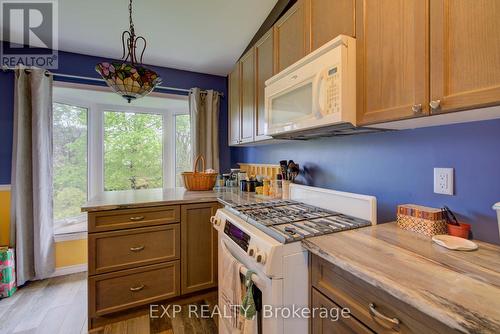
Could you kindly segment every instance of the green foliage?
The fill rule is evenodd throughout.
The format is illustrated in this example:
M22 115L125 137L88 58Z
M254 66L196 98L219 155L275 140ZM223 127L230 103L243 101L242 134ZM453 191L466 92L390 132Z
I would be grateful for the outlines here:
M87 109L63 104L54 103L53 108L53 167L54 173L53 177L54 195L54 217L56 220L77 215L80 213L80 207L87 201Z
M161 188L163 180L162 173L163 148L162 139L162 123L163 119L161 115L117 112L106 111L104 115L104 187L105 191L147 188Z

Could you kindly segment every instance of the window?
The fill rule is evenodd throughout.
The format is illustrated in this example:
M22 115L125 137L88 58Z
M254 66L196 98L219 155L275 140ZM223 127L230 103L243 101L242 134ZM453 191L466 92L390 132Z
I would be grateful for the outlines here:
M176 172L176 186L182 186L181 172L188 171L192 170L191 153L192 153L191 148L190 120L189 115L184 114L180 114L175 116L175 134L176 164L175 168Z
M88 128L87 123L88 109L68 104L54 103L53 108L53 179L54 229L63 233L70 233L80 229L82 223L86 222L86 214L81 214L80 207L88 200L88 167L87 134Z
M104 191L138 189L161 188L163 183L162 171L163 167L163 122L162 115L104 111Z
M191 148L190 121L187 98L183 96L152 97L148 96L129 104L116 94L106 91L55 86L53 104L54 222L55 234L87 231L86 214L80 214L80 207L90 198L104 191L123 191L182 186L180 173L191 169Z

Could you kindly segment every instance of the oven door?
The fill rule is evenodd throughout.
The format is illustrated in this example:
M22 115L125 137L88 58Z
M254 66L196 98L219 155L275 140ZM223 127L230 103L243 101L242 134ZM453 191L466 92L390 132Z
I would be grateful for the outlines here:
M242 272L246 272L246 270L252 270L256 273L253 279L255 287L261 292L262 298L262 305L272 305L276 307L281 306L283 302L283 279L272 279L268 277L259 269L252 265L253 259L246 254L243 250L226 235L219 230L218 237L218 268L219 286L221 286L224 278L223 259L224 254L232 257L242 264L243 268ZM267 318L260 317L259 324L259 333L283 333L284 324L282 318L271 317ZM225 323L219 326L219 334L231 334L230 327L227 323L227 319L222 318L221 321ZM224 304L221 298L221 293L219 293L219 307Z

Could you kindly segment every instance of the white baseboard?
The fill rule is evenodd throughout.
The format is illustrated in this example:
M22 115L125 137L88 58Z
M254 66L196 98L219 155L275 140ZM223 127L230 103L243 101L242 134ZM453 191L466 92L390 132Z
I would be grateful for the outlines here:
M55 277L60 276L72 274L83 272L85 272L89 269L87 264L79 264L77 265L76 265L61 267L56 268L54 272L51 276L51 277Z

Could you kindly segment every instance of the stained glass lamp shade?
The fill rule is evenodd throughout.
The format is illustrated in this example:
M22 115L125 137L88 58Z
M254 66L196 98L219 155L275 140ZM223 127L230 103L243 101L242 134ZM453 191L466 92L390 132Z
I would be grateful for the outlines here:
M129 101L142 97L150 93L155 87L161 83L161 79L157 73L143 66L124 62L113 62L111 63L103 62L96 65L96 70L103 78L109 87Z
M100 74L107 84L110 87L117 93L124 97L129 103L133 100L144 96L150 93L155 87L161 83L161 79L156 72L147 68L142 65L142 58L147 45L145 37L140 36L136 36L132 16L132 0L129 1L129 17L130 27L128 31L122 31L123 60L120 62L102 62L96 65L95 69ZM137 61L136 50L138 47L138 41L142 41L142 51L140 54L140 62Z

